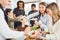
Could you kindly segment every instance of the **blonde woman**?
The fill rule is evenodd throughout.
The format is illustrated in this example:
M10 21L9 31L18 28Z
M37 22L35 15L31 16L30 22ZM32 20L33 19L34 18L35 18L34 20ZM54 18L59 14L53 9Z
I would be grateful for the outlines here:
M47 10L48 14L52 17L53 25L54 26L49 27L49 30L50 34L47 34L46 37L47 40L60 40L60 24L59 11L58 6L55 6L58 4L54 3L52 3L47 6Z

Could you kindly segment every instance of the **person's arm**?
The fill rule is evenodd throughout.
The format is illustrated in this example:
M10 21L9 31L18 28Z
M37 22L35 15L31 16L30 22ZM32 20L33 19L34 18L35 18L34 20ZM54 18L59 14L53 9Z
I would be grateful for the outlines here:
M4 18L4 14L2 10L0 8L0 33L6 38L11 38L9 36L11 31L9 27Z
M14 22L14 18L8 15L7 14L8 20L9 21L10 21Z
M54 34L47 34L46 37L47 40L57 40L57 36Z
M40 27L42 28L46 28L48 26L46 24L42 23L41 19L40 21L39 19Z
M33 13L29 15L26 17L27 19L28 20L40 14L37 12L35 13Z
M15 8L14 7L13 13L16 14L17 9Z
M8 21L17 22L15 21L20 21L20 16L19 16L15 18L13 18L8 16Z
M27 14L30 15L32 13L30 12Z

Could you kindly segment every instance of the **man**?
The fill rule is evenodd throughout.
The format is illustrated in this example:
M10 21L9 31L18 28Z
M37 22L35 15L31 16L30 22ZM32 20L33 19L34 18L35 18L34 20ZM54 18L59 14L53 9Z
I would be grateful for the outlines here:
M24 40L24 32L20 32L11 30L7 24L4 16L4 10L6 7L6 6L10 5L11 0L0 0L0 40L12 39L17 40Z
M34 4L31 5L31 11L27 14L29 15L33 13L37 12L36 7L36 5Z

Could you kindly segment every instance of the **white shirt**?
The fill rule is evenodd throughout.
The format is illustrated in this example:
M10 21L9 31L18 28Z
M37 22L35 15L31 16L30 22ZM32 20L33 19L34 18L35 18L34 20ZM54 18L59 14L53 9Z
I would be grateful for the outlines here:
M39 15L39 12L35 12L37 13L33 13L29 15L27 17L26 16L27 20L29 20L34 17Z
M46 0L42 0L39 2L47 2L45 3L49 4L54 2L57 3L56 0L48 0L50 1Z
M24 32L20 32L11 30L7 24L4 18L4 14L2 10L0 8L0 34L5 38L14 38L15 40L19 39L17 40L24 40Z
M56 40L60 40L60 18L54 25L54 26L50 28L49 33L50 31L50 36L49 34L47 35L46 36L47 39Z

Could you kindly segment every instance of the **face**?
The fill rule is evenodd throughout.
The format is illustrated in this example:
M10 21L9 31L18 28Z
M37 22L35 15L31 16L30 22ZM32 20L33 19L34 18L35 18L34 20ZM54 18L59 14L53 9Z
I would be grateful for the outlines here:
M22 8L23 7L23 3L19 3L19 8Z
M31 7L32 11L33 11L37 8L33 6Z
M52 10L48 9L47 8L47 12L52 18Z
M13 12L11 10L9 13L8 11L8 16L13 17Z
M11 1L12 0L2 0L2 3L5 7L10 5Z
M42 15L45 11L46 7L43 5L39 5L39 10L41 14L42 12Z

